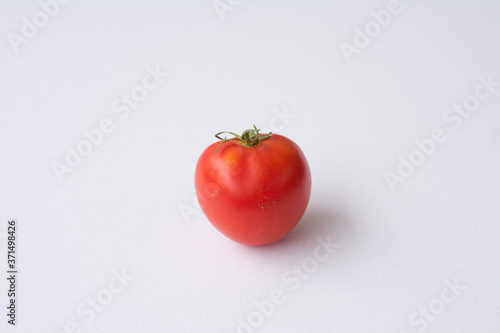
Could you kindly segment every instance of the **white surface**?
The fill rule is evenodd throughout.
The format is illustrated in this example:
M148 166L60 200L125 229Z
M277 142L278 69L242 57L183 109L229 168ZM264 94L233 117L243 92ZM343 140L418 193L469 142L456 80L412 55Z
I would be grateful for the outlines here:
M442 291L455 279L468 287L422 330L430 332L498 332L500 328L500 175L500 87L456 131L442 119L446 110L473 93L480 76L500 81L500 3L496 1L401 1L404 9L348 64L339 43L353 41L355 30L371 20L370 11L387 8L387 1L337 2L244 1L220 20L211 1L144 1L70 2L15 54L6 34L21 31L23 17L32 17L40 8L36 1L0 2L0 153L0 232L5 234L8 218L18 219L19 304L16 328L6 324L7 280L0 282L1 332L61 332L74 321L82 332L237 332L240 318L255 317L255 303L270 299L272 291L282 290L284 300L253 332L417 332L424 324L411 325L409 318L422 307L439 306ZM195 164L203 149L214 141L214 133L225 130L240 132L256 123L258 127L282 126L273 109L284 110L296 116L276 131L299 143L308 158L313 178L312 197L305 217L286 239L269 247L251 248L234 243L217 232L193 204L193 177ZM412 141L428 138L436 127L444 129L448 139L392 193L383 173L397 171L399 154L406 157L417 147ZM115 127L82 163L59 182L50 164L64 161L68 146L74 148L84 138L82 131L96 128L103 118L109 118ZM171 73L125 120L111 110L112 102L142 82L149 65ZM94 317L76 313L81 304L103 292L113 280L113 271L123 269L134 278ZM341 245L302 280L298 291L290 280L294 265L311 264L319 238L331 236ZM0 239L0 252L6 253L5 239ZM5 272L5 254L0 255Z

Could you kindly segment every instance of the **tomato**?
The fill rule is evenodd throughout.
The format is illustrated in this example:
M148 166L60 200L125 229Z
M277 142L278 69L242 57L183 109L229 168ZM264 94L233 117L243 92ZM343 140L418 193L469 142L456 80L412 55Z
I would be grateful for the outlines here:
M245 245L256 246L273 243L285 237L299 222L306 210L311 195L311 174L306 158L298 145L286 137L275 134L260 134L254 124L254 129L247 130L240 136L231 132L221 132L215 136L223 142L215 142L202 153L197 163L195 173L195 187L197 198L204 213L213 226L223 234L234 241ZM235 136L229 139L222 139L219 135L223 133L229 133Z

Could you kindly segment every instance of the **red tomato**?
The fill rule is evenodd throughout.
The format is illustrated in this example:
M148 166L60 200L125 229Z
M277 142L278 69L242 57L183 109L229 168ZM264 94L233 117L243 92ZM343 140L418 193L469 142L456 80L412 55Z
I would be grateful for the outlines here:
M241 137L231 132L236 137L211 144L203 153L198 160L195 173L195 184L196 194L205 215L215 228L232 240L245 245L255 246L273 243L283 238L295 227L302 217L308 204L311 192L311 178L309 166L301 149L291 140L283 136L275 134L259 134L254 125L254 129L245 131Z

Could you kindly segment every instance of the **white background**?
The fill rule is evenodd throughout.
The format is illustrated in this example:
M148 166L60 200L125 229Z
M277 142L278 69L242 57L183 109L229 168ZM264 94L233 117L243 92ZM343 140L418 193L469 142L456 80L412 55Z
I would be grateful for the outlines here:
M374 20L369 12L387 9L388 1L245 1L224 13L222 21L211 1L150 1L75 1L60 6L59 12L15 53L7 34L21 34L24 16L30 20L42 9L36 1L1 1L0 6L0 245L1 268L6 271L6 232L8 218L18 219L18 291L17 326L6 325L7 281L0 273L0 332L65 332L65 326L77 325L75 332L237 332L240 318L255 325L240 332L444 332L498 332L500 328L500 140L500 87L455 129L442 118L446 110L473 94L481 76L500 82L500 1L401 1L402 11L348 62L340 47L342 41L354 45L355 30ZM255 124L292 138L301 147L309 161L313 179L311 202L302 221L284 240L269 246L253 248L236 244L213 229L194 202L194 167L200 154L219 131L241 132ZM392 192L383 174L398 171L399 156L406 158L418 148L413 141L428 139L435 128L442 128L448 138ZM78 166L58 180L51 164L64 162L69 148L75 149L85 138L81 131L93 130L107 117L115 126ZM171 73L124 119L112 110L112 102L141 84L149 66ZM341 245L301 279L298 290L289 280L295 267L313 263L319 237L335 239ZM90 298L109 296L108 286L123 269L131 278L95 316L77 314ZM254 302L269 302L272 291L282 291L282 300L265 319L259 316ZM451 303L443 303L440 297L449 280L463 287ZM432 304L438 314L418 325L408 320ZM276 117L285 111L292 115L284 121Z

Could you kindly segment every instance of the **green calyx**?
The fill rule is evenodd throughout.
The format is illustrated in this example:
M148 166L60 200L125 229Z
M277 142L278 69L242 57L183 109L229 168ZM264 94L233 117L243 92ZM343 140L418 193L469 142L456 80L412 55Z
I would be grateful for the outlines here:
M251 147L255 146L260 142L272 136L272 132L270 132L266 135L262 136L259 136L259 130L254 124L254 128L245 130L241 136L232 132L225 131L216 134L215 137L222 141L216 149L217 154L219 147L223 144L228 141L235 140L240 141L243 146L247 147ZM225 138L221 138L219 135L224 133L228 133L236 137L229 139Z

